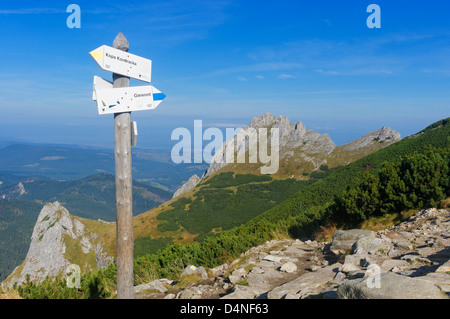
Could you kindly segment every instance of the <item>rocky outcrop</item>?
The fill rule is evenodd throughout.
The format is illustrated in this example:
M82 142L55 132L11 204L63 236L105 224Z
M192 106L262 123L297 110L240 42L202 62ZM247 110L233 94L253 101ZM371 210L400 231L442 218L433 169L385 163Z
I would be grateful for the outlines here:
M351 151L369 146L370 145L375 142L380 143L390 143L401 140L400 134L396 131L395 131L388 127L381 127L383 128L368 133L362 137L351 142L343 146L343 150L347 151Z
M183 194L193 188L200 182L200 178L196 175L195 174L189 178L189 180L176 190L173 196L173 198L177 197L182 194Z
M313 298L334 299L338 298L347 299L360 298L381 299L448 299L450 295L450 275L448 271L450 256L450 210L427 209L421 211L407 221L378 232L357 230L337 231L332 242L318 242L314 240L274 240L253 248L234 261L209 270L207 279L199 277L200 283L190 285L180 290L174 289L176 282L166 287L167 291L138 296L138 298L194 299L212 298L233 299L300 299Z
M330 249L333 253L338 254L342 254L352 250L353 246L360 240L373 240L375 237L375 233L372 231L358 229L348 230L349 231L338 230L334 232L333 236L333 240Z
M28 193L23 183L21 182L20 182L16 185L5 185L7 186L0 190L0 198L4 199L8 199L19 198L24 195L28 194ZM2 185L1 181L0 185Z
M106 267L113 258L107 254L98 240L99 235L88 230L86 226L77 218L73 216L58 202L48 203L44 206L39 215L32 234L30 247L24 262L13 271L13 273L1 284L6 284L10 287L16 282L19 284L25 281L29 275L29 281L40 282L47 276L52 277L64 274L68 266L72 264L76 264L83 270L102 268Z

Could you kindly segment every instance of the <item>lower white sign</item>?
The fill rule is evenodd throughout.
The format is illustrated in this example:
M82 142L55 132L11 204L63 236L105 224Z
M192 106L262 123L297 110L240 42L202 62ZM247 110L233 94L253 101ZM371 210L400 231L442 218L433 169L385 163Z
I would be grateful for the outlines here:
M151 85L147 86L130 87L122 88L106 88L108 84L100 80L94 81L94 88L93 99L97 101L98 114L108 114L155 109L162 101L167 96Z

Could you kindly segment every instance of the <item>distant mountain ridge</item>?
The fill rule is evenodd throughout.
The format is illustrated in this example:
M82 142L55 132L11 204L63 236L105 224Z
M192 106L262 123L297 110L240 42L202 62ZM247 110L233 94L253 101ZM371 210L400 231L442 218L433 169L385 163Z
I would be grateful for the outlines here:
M69 181L78 180L94 174L114 174L114 154L113 149L106 149L76 145L65 145L31 144L22 143L8 145L0 149L0 179L7 174L20 176L46 178ZM208 165L195 163L183 164L175 164L171 161L170 152L156 152L137 148L132 151L133 180L171 191L174 191L182 182L193 174L202 174Z
M95 174L79 180L71 181L57 181L46 179L31 177L21 179L18 183L8 184L2 184L0 187L0 198L8 200L17 199L35 201L43 203L50 201L59 201L68 207L74 215L87 218L98 218L110 221L115 220L115 179L113 175L107 174ZM137 215L168 200L172 197L172 193L159 188L136 182L133 182L133 193L134 215Z

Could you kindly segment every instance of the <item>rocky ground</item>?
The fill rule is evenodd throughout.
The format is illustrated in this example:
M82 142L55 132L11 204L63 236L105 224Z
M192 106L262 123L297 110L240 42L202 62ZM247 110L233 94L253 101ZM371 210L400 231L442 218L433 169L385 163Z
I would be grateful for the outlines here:
M230 264L225 264L207 271L202 267L188 266L178 282L165 279L156 280L150 283L135 287L136 298L195 299L300 299L311 298L334 299L373 298L392 299L448 299L450 295L450 210L427 209L421 211L403 223L378 232L359 230L335 231L332 242L318 242L314 240L282 240L270 241L260 246L252 248ZM179 284L188 277L192 282L183 286Z

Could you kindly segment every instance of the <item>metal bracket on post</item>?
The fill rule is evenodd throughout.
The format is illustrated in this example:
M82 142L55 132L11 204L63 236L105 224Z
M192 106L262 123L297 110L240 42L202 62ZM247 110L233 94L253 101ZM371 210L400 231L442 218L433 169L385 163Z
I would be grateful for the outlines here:
M131 133L131 145L134 147L136 147L137 143L138 132L137 129L137 122L133 121L130 123L132 124Z

